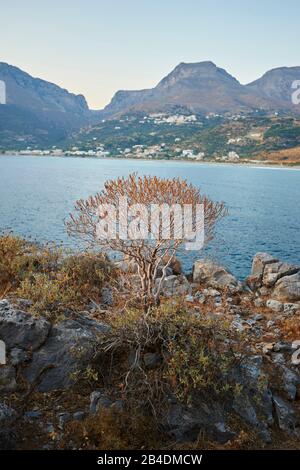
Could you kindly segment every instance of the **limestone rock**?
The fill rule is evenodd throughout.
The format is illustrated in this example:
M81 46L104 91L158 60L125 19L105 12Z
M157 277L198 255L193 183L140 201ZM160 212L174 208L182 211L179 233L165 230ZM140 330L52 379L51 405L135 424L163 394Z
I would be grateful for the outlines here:
M14 348L19 348L31 350L36 350L44 343L49 333L51 325L45 318L36 318L31 315L16 309L7 300L2 300L0 303L0 337L6 344L8 350Z
M95 344L108 330L108 326L86 318L78 316L76 320L66 320L53 327L49 336L45 343L38 351L34 352L30 364L25 368L24 373L27 380L31 383L41 374L37 390L44 392L60 389L68 388L73 384L79 374L83 372L93 357Z
M209 260L196 260L193 266L193 282L206 284L211 287L218 289L228 288L229 290L233 290L239 288L240 286L236 278L227 270L223 267Z
M295 274L283 277L276 282L273 294L277 299L291 302L295 302L300 301L300 273L298 272Z

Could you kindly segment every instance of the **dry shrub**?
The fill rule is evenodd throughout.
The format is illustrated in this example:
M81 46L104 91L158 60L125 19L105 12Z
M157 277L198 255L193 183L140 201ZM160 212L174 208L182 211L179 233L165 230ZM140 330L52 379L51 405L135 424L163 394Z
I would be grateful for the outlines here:
M53 244L42 246L29 242L11 234L6 234L0 237L0 296L13 295L32 301L31 311L35 314L42 314L51 317L60 317L62 312L66 309L82 309L91 300L99 303L101 296L101 290L104 285L110 282L111 277L116 278L117 272L105 254L92 252L78 253L65 252L62 247L58 247Z
M282 334L285 339L285 340L292 341L300 339L300 311L299 313L292 316L282 321L280 327Z
M72 422L67 424L65 429L63 441L60 446L65 449L69 448L84 449L111 450L140 449L147 448L151 449L158 448L163 438L154 421L148 416L136 415L114 408L106 409L102 408L100 412L94 416L90 416L82 422Z
M41 272L35 273L23 280L16 292L18 296L29 300L34 303L31 309L34 314L43 314L51 318L54 315L59 318L65 309L79 310L85 307L87 303L91 300L99 303L101 296L101 290L105 283L109 281L115 270L105 255L93 253L83 253L62 258L57 266L49 272Z
M240 386L231 379L230 372L241 356L239 351L241 339L238 333L232 331L225 321L210 319L193 314L185 309L181 304L167 304L154 309L148 314L143 314L138 310L132 310L114 319L110 335L103 347L112 363L113 376L112 380L118 384L129 406L144 409L147 403L155 414L160 412L160 407L165 408L164 399L171 394L181 401L188 403L194 392L203 393L212 400L221 394L226 398L226 394L241 393ZM145 359L147 353L156 353L158 360L156 365L150 368Z

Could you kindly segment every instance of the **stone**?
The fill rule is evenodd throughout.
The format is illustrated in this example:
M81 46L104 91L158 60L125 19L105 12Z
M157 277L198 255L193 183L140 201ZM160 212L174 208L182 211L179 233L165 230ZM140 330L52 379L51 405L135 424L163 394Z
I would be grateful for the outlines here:
M38 391L45 392L67 388L73 385L80 374L84 372L86 368L90 363L95 354L94 349L95 345L103 336L109 330L108 326L85 317L78 316L75 320L66 320L54 326L44 345L37 351L33 353L31 362L24 369L24 376L31 384L39 377L37 388Z
M293 400L297 399L296 398L297 393L297 389L300 384L300 376L293 371L289 369L285 366L281 366L282 370L283 383L283 387L287 395L288 399Z
M257 275L251 275L247 277L245 281L246 286L253 292L257 291L261 286L262 277Z
M12 392L16 390L17 388L16 376L14 367L13 367L9 365L4 365L0 366L0 392Z
M284 303L283 305L283 309L284 313L288 315L296 313L299 309L300 312L300 306L299 304L291 303Z
M107 306L111 306L113 303L113 292L111 288L109 287L103 287L101 290L101 304Z
M262 252L258 252L254 257L252 263L251 275L261 277L263 276L265 267L266 266L270 264L278 262L278 259L267 253Z
M27 352L22 349L18 348L13 348L10 352L10 364L14 366L17 366L24 363L29 361L30 357L30 356Z
M227 270L223 267L209 260L196 260L193 266L193 282L198 283L202 283L207 285L216 289L221 289L221 290L226 288L233 291L241 287L239 283L235 277Z
M262 345L262 349L264 354L267 354L273 351L274 343L263 343Z
M273 299L269 299L266 303L266 307L267 307L272 310L276 312L280 312L283 311L284 306L283 303Z
M20 348L30 350L36 350L44 343L49 333L51 326L47 320L41 317L37 318L20 310L15 309L9 301L0 301L0 337L6 344L8 350L15 348Z
M16 415L16 412L2 401L0 401L0 427L3 427L8 424L11 424Z
M295 412L294 411L290 404L277 395L273 395L273 401L274 405L279 428L289 434L294 434L296 422Z
M73 420L78 421L82 421L84 420L86 416L86 412L84 411L78 411L74 413L73 414Z
M177 276L176 275L166 276L165 278L162 282L162 293L167 297L185 295L190 294L191 290L191 288L190 284L185 276L181 275ZM158 287L160 283L161 278L157 278L159 279L156 279L156 287Z
M42 414L40 410L28 410L30 411L26 411L24 414L25 417L31 420L34 419L38 419L40 418Z
M276 263L267 264L264 269L262 281L263 285L267 286L268 287L273 287L278 280L283 277L286 276L292 275L298 272L300 268L296 266L290 265L286 263L278 262L274 262Z
M16 413L13 409L8 406L3 402L0 402L0 450L13 450L16 445L16 436L12 428L13 422L16 417Z
M58 414L58 426L60 430L63 430L65 426L65 424L71 420L71 416L69 412L63 412Z
M282 277L276 282L275 287L273 293L276 298L280 300L291 302L295 302L300 301L300 274L298 271L297 273L289 276Z
M264 300L260 298L258 298L254 300L254 306L258 308L261 307L263 307L265 304Z
M220 297L221 293L218 290L211 288L207 289L205 289L203 290L203 294L207 297Z
M235 434L226 424L224 416L224 411L221 405L217 402L207 405L204 401L200 400L196 396L195 403L189 407L179 403L173 403L169 406L167 416L163 424L165 429L171 437L181 442L197 440L200 432L204 432L211 438L222 444L234 438Z
M110 408L112 404L113 403L111 399L106 396L104 392L100 390L96 390L91 393L90 398L90 413L95 414L102 408Z

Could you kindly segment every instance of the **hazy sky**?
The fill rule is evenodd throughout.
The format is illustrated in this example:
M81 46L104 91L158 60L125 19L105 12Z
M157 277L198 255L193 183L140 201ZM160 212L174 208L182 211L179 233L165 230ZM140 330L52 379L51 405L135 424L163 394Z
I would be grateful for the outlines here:
M0 60L17 66L33 75L56 83L72 92L84 94L92 108L100 108L109 102L114 92L120 89L136 89L152 87L180 62L192 62L211 60L244 83L254 80L273 67L300 65L300 0L91 0L0 0Z

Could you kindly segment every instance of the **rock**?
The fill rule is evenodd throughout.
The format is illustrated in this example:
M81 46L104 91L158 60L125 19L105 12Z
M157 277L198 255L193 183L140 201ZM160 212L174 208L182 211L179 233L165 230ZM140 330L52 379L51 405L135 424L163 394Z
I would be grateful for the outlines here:
M165 270L165 276L168 277L173 275L174 274L171 267L167 267ZM160 266L159 266L156 273L156 278L158 278L162 277L163 273L163 268Z
M242 320L238 315L233 322L232 320L231 326L235 329L240 332L244 331L244 320Z
M11 450L15 448L16 444L16 436L12 428L13 421L16 417L16 413L13 409L9 407L4 403L0 401L0 450Z
M264 317L262 314L255 314L253 318L253 320L258 321L262 320Z
M110 306L113 304L113 292L111 288L109 287L103 287L101 291L101 302L103 305Z
M220 297L221 294L220 293L218 290L211 288L207 289L205 289L203 290L203 294L207 297Z
M14 367L13 367L9 365L4 365L0 366L0 392L12 392L16 390L17 388L16 376Z
M288 315L296 313L299 309L300 312L300 306L299 304L291 303L284 303L283 306L284 313Z
M287 395L290 400L295 400L296 398L297 392L297 388L300 384L300 376L285 366L282 366L283 378L283 382L284 386L283 387Z
M273 299L271 299L266 302L266 306L270 309L276 312L279 312L283 311L284 306L283 303Z
M90 398L90 413L95 414L102 408L107 408L111 407L112 403L113 403L111 399L106 396L101 390L96 390L91 393Z
M282 277L276 282L275 287L273 293L276 298L280 300L290 301L288 302L300 301L300 274L298 271L297 273L289 276Z
M279 364L280 365L285 364L285 358L283 354L281 353L273 353L272 356L272 360L275 364Z
M40 418L42 414L40 410L28 410L30 411L26 411L24 414L25 417L31 420L34 419L38 419Z
M161 364L162 359L160 355L157 353L145 353L143 356L143 360L146 368L149 369L153 369L157 367Z
M227 270L223 267L218 265L210 260L199 260L194 262L193 269L193 282L198 283L202 283L206 284L211 287L218 289L222 289L227 288L233 291L240 288L240 285L235 277Z
M13 348L10 352L10 364L14 366L18 366L19 365L29 361L30 356L27 352L22 349L18 348Z
M66 423L70 421L71 420L71 416L69 412L63 412L58 414L58 426L60 430L63 430Z
M164 423L164 427L169 434L178 441L192 441L197 439L200 432L204 432L210 437L220 443L224 443L234 438L235 434L226 424L224 417L224 411L219 403L216 402L209 405L202 401L196 398L192 406L188 407L178 403L172 403L169 409L168 414Z
M8 424L11 424L16 415L16 412L11 408L4 403L5 402L0 401L0 428L1 428Z
M262 349L264 354L267 354L273 351L274 343L262 343Z
M86 412L84 411L78 411L74 413L73 414L73 419L76 421L82 421L84 420L86 416Z
M274 262L276 263L267 264L264 269L262 281L263 285L270 287L274 286L275 284L280 278L294 274L298 272L300 268L296 266L290 265L286 263L278 262Z
M278 259L267 253L262 253L260 252L255 255L253 259L251 273L252 276L257 276L262 278L263 274L264 274L264 270L267 265L278 262Z
M36 350L44 343L49 333L51 326L47 320L43 318L36 318L31 315L19 310L17 310L7 301L0 301L0 337L6 344L8 350L15 348L20 348L30 350Z
M162 292L165 296L169 297L175 295L173 296L185 295L190 293L191 292L191 288L190 284L185 276L181 275L177 276L176 275L172 275L165 278L162 283ZM161 278L157 278L159 279L156 279L156 285L158 288Z
M273 395L273 401L275 408L276 415L278 423L280 429L290 434L294 434L295 429L296 421L295 413L292 407L285 401L277 395Z
M274 346L274 351L278 352L283 351L291 353L293 349L291 344L286 342L276 342Z
M74 320L66 320L53 327L47 340L41 348L33 353L31 362L24 370L25 377L31 384L39 376L37 390L43 392L67 388L74 384L79 375L84 371L94 356L94 349L95 345L108 330L108 326L87 318L79 316Z
M257 291L261 286L262 278L261 276L257 275L251 275L247 277L245 281L246 286L253 292Z
M258 298L254 300L254 306L258 308L261 307L263 307L265 304L264 300L260 298Z

